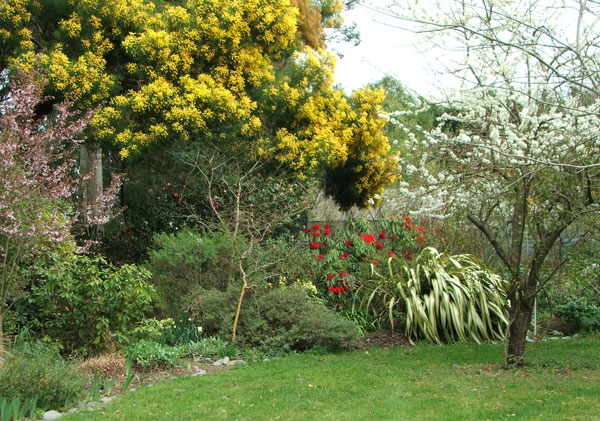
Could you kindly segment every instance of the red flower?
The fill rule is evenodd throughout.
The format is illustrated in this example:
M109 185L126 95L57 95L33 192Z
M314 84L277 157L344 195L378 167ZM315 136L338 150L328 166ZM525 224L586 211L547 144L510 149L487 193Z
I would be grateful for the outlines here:
M318 249L320 246L321 245L317 242L313 242L309 244L309 247L312 249Z
M347 246L352 246L353 244L351 240L347 240L346 243Z
M418 241L423 242L424 240L424 236L422 235L420 235L417 237Z
M313 234L314 237L318 237L322 234L318 231L314 231Z
M305 230L306 233L310 233L311 232L311 228L310 227L306 227Z
M397 237L395 235L391 235L390 238L391 239L393 240Z
M342 271L338 272L338 273L340 277L344 277L349 275L349 273L345 271Z
M318 260L323 260L324 258L324 256L322 255L318 255Z
M389 251L388 253L388 257L393 257L394 256L394 252L393 251Z
M419 232L423 232L425 231L424 227L420 226L417 227L419 228L417 228Z
M314 230L319 230L321 228L319 224L314 224L313 227Z
M370 234L366 235L364 234L360 236L364 241L370 244L373 243L373 242L375 238L373 234Z
M328 274L327 277L329 280L333 280L334 279L334 275L332 274Z
M384 239L386 238L386 234L384 232L380 232L379 235L379 239Z
M410 228L410 225L407 223L406 222L404 226L406 230Z
M349 253L348 252L344 252L343 255L344 259L345 258L349 256Z
M377 259L373 259L371 263L375 265L375 266L379 266L380 263Z
M410 257L410 253L409 251L405 251L404 254L405 257L408 258Z
M323 233L325 234L323 235L330 235L331 233L330 229L326 228L325 228Z
M377 242L376 244L375 242L375 246L377 249L381 249L382 248L382 244L381 242Z
M411 229L415 229L416 227L417 226L413 224L412 226L411 224Z
M411 218L407 216L407 217L404 218L404 220L406 223L410 223L411 222Z
M333 292L335 287L331 286L329 286L328 289L330 292Z
M325 230L330 230L331 228L329 224L325 224L324 227Z

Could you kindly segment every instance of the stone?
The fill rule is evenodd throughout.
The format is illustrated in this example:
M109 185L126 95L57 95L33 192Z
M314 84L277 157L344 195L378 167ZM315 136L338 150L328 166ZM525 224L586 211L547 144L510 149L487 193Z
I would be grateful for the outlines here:
M55 420L60 418L63 417L63 414L59 412L54 410L52 410L45 412L43 415L43 420Z
M132 393L136 391L136 388L130 388L127 393Z
M103 403L108 403L115 399L115 396L112 396L108 397L104 397L99 400Z
M245 365L246 365L246 362L243 360L232 360L234 361L230 361L229 364L230 366Z
M192 374L190 375L193 377L206 375L207 374L206 370L201 369Z
M95 407L99 405L99 402L89 402L84 405L85 408L91 408Z
M72 414L77 412L79 410L76 408L72 408L68 410L67 413L68 414Z

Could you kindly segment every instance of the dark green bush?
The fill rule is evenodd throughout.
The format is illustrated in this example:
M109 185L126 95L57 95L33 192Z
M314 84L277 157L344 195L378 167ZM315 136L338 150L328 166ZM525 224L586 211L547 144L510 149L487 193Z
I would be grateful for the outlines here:
M71 365L62 358L55 346L38 341L20 342L7 353L5 363L0 370L0 396L9 399L17 398L23 401L37 398L36 404L38 408L60 409L74 402L84 391L86 381Z
M143 319L146 313L152 309L154 290L146 281L151 275L147 270L133 265L125 265L118 267L107 264L103 258L69 254L65 255L51 255L45 261L37 263L32 271L33 277L27 298L30 323L39 334L61 343L66 351L77 350L85 354L91 350L98 350L111 341L126 342L129 334L139 320Z
M150 253L147 267L152 273L152 284L156 287L160 300L160 305L165 316L176 318L182 316L181 299L193 288L199 286L209 289L213 288L223 291L227 288L229 281L238 274L231 261L232 246L225 236L221 234L202 234L186 228L176 234L160 234L155 237L154 249Z
M360 337L360 331L355 324L313 300L302 289L295 287L285 288L264 288L247 294L244 300L237 330L237 340L246 346L267 349L305 350L315 346L323 346L331 349L350 346ZM196 289L188 298L190 304L189 311L193 319L209 333L229 337L231 333L236 306L239 295L239 289L231 288L224 292L213 290Z
M556 306L555 313L559 316L562 323L568 329L568 333L583 332L600 331L600 308L584 297L576 297L571 300Z

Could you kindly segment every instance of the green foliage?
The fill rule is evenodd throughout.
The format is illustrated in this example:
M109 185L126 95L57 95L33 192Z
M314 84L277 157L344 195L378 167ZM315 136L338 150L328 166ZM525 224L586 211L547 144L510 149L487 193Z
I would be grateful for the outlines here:
M196 342L200 340L202 336L202 328L191 321L187 319L183 319L166 329L163 336L165 343L172 346L179 346Z
M226 356L232 357L232 355L228 355L230 346L229 342L218 337L207 337L199 340L199 341L190 343L181 347L183 356L190 357L201 357L212 358ZM237 354L237 348L234 355Z
M92 257L70 254L51 254L46 260L38 262L33 269L35 276L31 283L30 290L27 300L33 308L30 322L41 335L59 341L66 350L78 350L83 353L100 349L110 341L126 342L129 333L151 308L155 289L145 281L150 277L150 273L145 269L132 265L117 267L108 264L100 257Z
M179 348L167 345L159 342L146 340L142 340L132 343L124 348L124 352L127 359L132 361L145 369L150 366L163 366L172 367L182 356Z
M196 286L224 290L228 287L229 277L234 275L233 264L231 260L231 244L225 235L217 233L201 234L187 227L175 234L158 234L155 239L155 249L151 251L147 267L152 273L152 283L157 290L164 313L169 316L176 317L181 315L180 299Z
M6 354L6 361L0 369L0 397L11 399L19 399L23 402L30 402L35 398L37 407L43 409L47 408L60 409L72 403L80 396L85 387L85 381L70 364L61 357L57 348L49 344L38 341L32 341L19 339L12 350Z
M569 332L565 333L583 332L600 331L600 307L583 297L576 297L566 302L560 304L555 307L555 313L559 316L562 323L568 328Z
M346 347L354 343L361 334L356 325L311 299L304 291L297 287L286 288L263 288L253 293L249 292L243 303L238 328L238 340L246 346L257 347L265 349L305 350L317 345L333 348ZM232 288L227 291L197 289L188 298L190 305L188 309L193 320L201 324L206 331L212 334L230 335L233 317L239 294L237 288Z
M0 397L0 421L19 421L27 416L30 419L35 419L37 407L37 398L33 398L22 400L16 397L11 399L3 397Z
M145 340L156 341L161 342L165 335L166 331L175 326L174 320L170 318L159 320L152 318L150 319L145 319L141 320L131 333L132 338L134 341Z
M444 340L450 342L457 340L464 341L470 338L478 342L485 340L502 338L507 325L505 282L498 276L491 273L473 256L467 255L449 256L427 246L411 263L402 262L399 266L395 257L389 259L386 274L382 276L374 270L375 277L364 289L363 305L368 313L373 305L381 311L386 311L392 325L397 304L404 304L404 311L406 315L406 335L410 340L422 337L439 344Z

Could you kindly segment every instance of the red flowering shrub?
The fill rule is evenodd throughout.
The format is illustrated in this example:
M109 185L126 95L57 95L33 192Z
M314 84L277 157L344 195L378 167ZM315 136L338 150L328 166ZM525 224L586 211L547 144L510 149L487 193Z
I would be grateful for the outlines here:
M314 252L314 264L319 269L315 272L322 274L314 281L321 294L326 298L338 309L342 309L352 297L352 293L360 287L361 281L371 277L371 265L378 266L394 256L402 257L408 261L425 246L424 227L410 224L412 220L408 216L402 219L394 217L370 223L364 220L350 221L335 231L329 225L325 225L321 232L321 224L315 224L311 227L306 227L300 235L305 237L309 249ZM328 237L327 241L317 242L313 239Z

